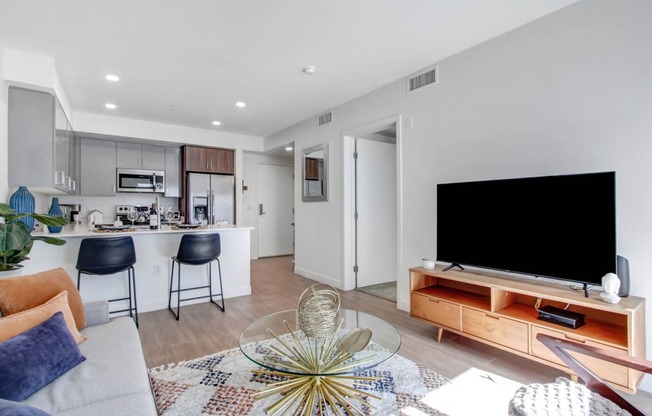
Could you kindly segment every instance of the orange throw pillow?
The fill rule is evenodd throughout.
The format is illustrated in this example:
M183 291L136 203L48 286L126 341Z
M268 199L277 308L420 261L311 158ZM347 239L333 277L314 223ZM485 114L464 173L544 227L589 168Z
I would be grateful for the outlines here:
M78 332L73 316L68 304L68 291L63 291L52 299L40 306L5 317L0 318L0 343L6 340L22 333L36 326L45 321L58 312L62 312L67 327L77 344L83 342L86 338Z
M75 321L77 329L82 330L86 325L86 319L81 297L72 279L63 268L55 269L31 275L13 277L0 279L0 310L5 317L41 305L63 291L67 289L69 306Z

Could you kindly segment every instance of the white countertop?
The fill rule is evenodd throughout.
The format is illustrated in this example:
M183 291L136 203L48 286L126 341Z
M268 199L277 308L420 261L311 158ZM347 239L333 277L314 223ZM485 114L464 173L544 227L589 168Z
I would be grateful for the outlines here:
M59 238L88 237L116 236L125 235L145 235L168 234L198 233L205 232L230 232L237 231L252 230L254 227L245 227L234 225L210 225L205 228L189 229L173 229L169 226L163 225L160 230L151 230L147 228L126 231L110 232L98 232L88 230L87 224L70 224L63 227L61 233L51 233L47 231L47 227L45 227L45 231L33 232L32 236L49 236Z

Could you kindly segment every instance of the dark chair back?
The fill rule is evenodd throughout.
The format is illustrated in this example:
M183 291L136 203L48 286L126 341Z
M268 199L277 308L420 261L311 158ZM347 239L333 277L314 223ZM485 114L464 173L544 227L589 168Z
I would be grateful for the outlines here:
M217 259L221 253L220 235L217 233L212 233L208 234L187 234L183 235L176 258L177 261L184 264L197 265L201 265Z
M136 263L136 255L132 237L128 236L123 237L103 238L86 238L81 241L76 267L78 270L88 274L105 275L117 273L125 270L132 266Z

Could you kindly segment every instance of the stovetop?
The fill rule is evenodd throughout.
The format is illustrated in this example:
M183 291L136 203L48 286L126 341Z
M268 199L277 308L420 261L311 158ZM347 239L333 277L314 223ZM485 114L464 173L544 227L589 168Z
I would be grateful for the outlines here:
M134 226L142 226L149 225L149 206L143 205L116 205L116 218L121 221L125 224L132 224L131 220L127 219L127 215L130 211L134 210L138 212L138 217L133 223Z

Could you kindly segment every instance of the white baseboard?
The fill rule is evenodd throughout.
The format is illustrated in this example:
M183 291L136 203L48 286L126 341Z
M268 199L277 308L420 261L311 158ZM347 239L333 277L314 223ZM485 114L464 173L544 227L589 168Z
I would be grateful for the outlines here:
M312 271L300 268L295 265L294 273L299 275L316 281L322 283L330 285L340 290L344 290L343 288L343 284L342 280L335 279L328 276L313 272Z

